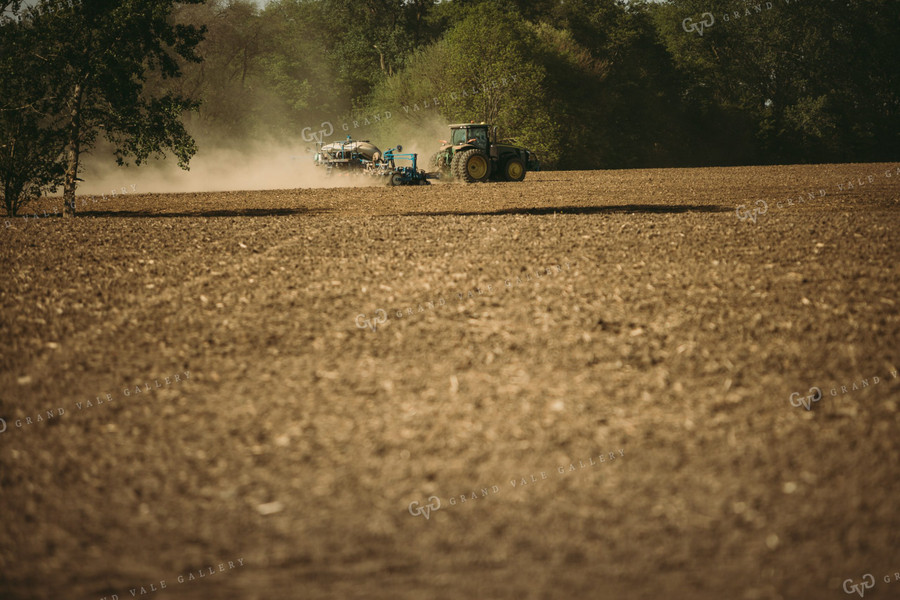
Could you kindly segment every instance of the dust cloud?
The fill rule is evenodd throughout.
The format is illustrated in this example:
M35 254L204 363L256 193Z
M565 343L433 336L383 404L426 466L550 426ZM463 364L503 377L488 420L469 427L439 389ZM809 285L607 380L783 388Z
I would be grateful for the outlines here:
M199 150L191 160L187 171L179 168L173 156L162 159L154 159L141 165L118 166L109 154L98 152L86 158L80 176L83 180L78 187L78 194L97 195L134 186L137 193L176 193L335 187L374 184L367 178L328 177L323 169L314 165L315 145L266 142L244 144L242 149L210 147L199 144Z
M84 157L77 191L78 195L100 195L124 188L137 193L171 193L349 187L383 185L383 180L362 176L327 176L324 169L314 164L315 142L248 141L238 145L230 144L226 147L198 140L198 152L191 160L187 171L179 168L174 157L170 155L163 159L153 159L141 165L117 166L109 147L99 147L91 154ZM325 143L341 141L351 134L353 140L369 140L383 152L400 144L404 153L417 153L417 168L427 171L433 170L429 160L449 134L447 124L438 113L414 120L396 116L378 128L343 131L339 127ZM397 159L397 167L411 164L405 159Z
M384 142L384 149L392 148L398 144L402 144L404 153L418 153L418 168L430 171L434 168L430 164L431 156L440 149L441 140L446 140L450 134L447 122L441 118L439 114L435 113L427 118L420 118L413 121L401 117L396 119L377 133L377 139Z

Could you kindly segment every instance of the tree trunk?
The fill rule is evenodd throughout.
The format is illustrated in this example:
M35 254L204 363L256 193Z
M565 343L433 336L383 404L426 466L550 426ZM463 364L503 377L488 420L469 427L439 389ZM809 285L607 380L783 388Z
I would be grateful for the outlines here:
M63 217L75 217L75 193L80 151L81 111L82 107L83 87L81 83L76 83L73 95L73 100L67 145L67 167L65 176L63 197L64 203Z

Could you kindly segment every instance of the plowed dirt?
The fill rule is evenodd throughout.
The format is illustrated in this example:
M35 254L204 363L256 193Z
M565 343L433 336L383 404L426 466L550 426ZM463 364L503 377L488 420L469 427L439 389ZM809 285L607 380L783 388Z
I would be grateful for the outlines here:
M891 163L744 168L531 173L522 184L135 195L87 199L74 220L54 216L2 221L0 441L0 597L9 599L196 598L259 600L272 598L449 599L471 598L776 599L849 597L900 598L900 416L900 296L900 167Z

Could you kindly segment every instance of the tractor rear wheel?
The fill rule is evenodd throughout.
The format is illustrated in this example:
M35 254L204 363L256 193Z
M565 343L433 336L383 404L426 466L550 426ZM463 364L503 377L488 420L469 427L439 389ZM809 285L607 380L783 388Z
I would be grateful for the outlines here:
M526 168L523 162L518 158L513 157L507 160L504 164L502 170L503 177L507 181L519 182L524 180L526 172Z
M490 162L486 155L480 150L476 149L470 149L454 154L453 161L451 167L451 171L456 178L468 183L483 182L487 180L490 174Z

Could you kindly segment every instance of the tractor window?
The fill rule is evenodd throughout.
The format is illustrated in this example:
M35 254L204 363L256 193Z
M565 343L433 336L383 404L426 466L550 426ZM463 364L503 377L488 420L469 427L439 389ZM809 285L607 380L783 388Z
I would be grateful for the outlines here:
M460 145L465 143L467 139L465 134L467 133L466 129L454 129L452 136L452 145Z
M482 128L478 128L473 130L472 131L472 136L470 136L478 141L474 144L483 148L486 147L487 141L487 133L486 129Z

